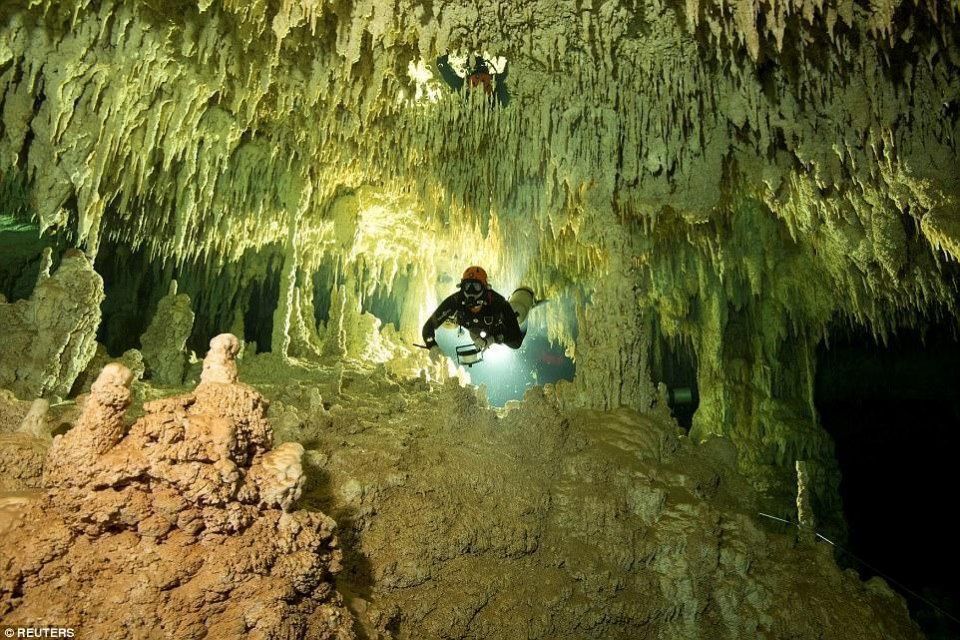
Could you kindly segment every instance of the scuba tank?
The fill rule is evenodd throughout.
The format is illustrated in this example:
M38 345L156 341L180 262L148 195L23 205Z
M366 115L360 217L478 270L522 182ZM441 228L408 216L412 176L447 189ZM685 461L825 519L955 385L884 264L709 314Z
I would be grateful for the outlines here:
M509 300L510 305L516 314L518 323L522 328L526 320L530 311L536 304L534 293L531 288L521 287L514 291Z

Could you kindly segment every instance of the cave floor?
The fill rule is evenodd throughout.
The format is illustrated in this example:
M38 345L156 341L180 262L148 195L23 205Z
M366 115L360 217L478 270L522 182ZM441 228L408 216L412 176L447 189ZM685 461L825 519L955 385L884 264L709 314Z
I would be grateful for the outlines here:
M663 409L642 415L626 409L609 412L563 409L551 387L532 389L523 401L492 409L478 390L453 378L441 382L395 377L381 367L283 362L269 354L242 359L239 378L269 399L275 444L294 440L303 444L307 482L298 507L325 512L336 520L344 561L336 585L355 618L355 632L359 638L823 638L919 638L902 602L881 580L862 582L852 573L838 570L828 546L806 543L757 517L757 496L735 468L735 450L721 438L695 446ZM186 391L185 387L163 388L137 382L128 421L142 413L142 402ZM64 429L76 412L69 402L52 410ZM854 635L822 635L823 629L858 630Z
M357 618L358 634L369 638L670 637L818 637L817 618L822 616L820 628L871 628L862 617L869 603L902 607L886 586L877 580L864 584L836 569L828 546L803 546L792 533L757 518L755 492L735 469L736 451L723 439L695 447L665 410L642 415L626 409L610 412L560 409L550 387L531 390L524 401L491 409L481 392L452 378L443 383L394 378L382 368L279 363L273 356L257 356L241 366L241 377L272 401L269 414L277 442L293 440L304 444L308 482L300 505L325 511L337 521L346 560L337 584ZM891 622L887 637L914 637L914 627Z

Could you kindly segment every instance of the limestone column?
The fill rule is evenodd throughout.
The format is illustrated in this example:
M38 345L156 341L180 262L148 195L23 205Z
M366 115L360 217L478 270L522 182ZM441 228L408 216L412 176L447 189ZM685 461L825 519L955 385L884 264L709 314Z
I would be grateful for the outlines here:
M810 486L810 480L806 462L798 460L795 464L797 479L797 495L796 502L797 506L798 522L801 540L805 542L813 542L815 539L815 533L816 525L809 488Z
M610 273L602 279L590 300L578 314L579 331L576 345L577 369L575 383L577 387L579 403L590 408L609 409L625 406L642 412L648 410L653 404L657 396L649 371L650 340L650 327L637 303L633 288L637 279L626 266L615 261Z
M271 351L285 358L291 356L291 346L303 320L298 301L298 279L301 264L300 241L300 221L307 212L312 199L313 187L309 181L300 180L301 187L297 204L290 207L290 212L287 242L285 247L283 271L281 275L279 299L273 318L272 344Z

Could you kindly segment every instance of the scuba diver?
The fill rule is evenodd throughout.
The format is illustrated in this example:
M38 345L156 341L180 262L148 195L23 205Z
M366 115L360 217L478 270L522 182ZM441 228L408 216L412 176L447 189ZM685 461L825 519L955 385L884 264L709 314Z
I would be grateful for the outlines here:
M449 54L445 54L436 60L437 68L442 79L455 91L460 91L465 85L471 90L480 87L493 103L505 106L509 100L506 87L507 68L505 63L502 72L496 72L492 64L481 56L476 55L473 70L465 77L460 76L449 63Z
M520 348L526 333L525 323L530 310L538 304L533 291L525 286L515 290L508 301L489 286L485 270L477 266L470 266L463 274L458 291L445 299L428 319L422 329L423 344L434 356L441 353L435 338L436 329L446 322L451 321L470 332L475 348L469 355L479 354L492 344L503 344L513 349ZM463 354L458 347L458 355ZM465 364L475 364L478 360Z

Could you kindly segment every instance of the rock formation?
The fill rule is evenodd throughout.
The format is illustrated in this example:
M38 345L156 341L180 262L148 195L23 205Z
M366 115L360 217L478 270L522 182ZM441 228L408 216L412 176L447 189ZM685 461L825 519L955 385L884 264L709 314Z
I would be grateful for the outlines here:
M240 341L231 334L222 334L211 340L210 349L204 360L201 375L201 383L233 384L237 382L238 374L236 363L236 357L240 350Z
M124 418L130 399L131 372L117 363L105 367L92 388L79 421L71 431L54 439L44 471L45 493L20 507L15 525L0 542L0 616L6 624L70 625L98 637L239 638L352 638L351 622L330 582L341 563L332 520L321 513L291 510L303 484L299 444L271 448L271 431L264 415L267 403L253 389L236 381L234 357L238 341L231 335L213 339L202 382L193 393L147 403L144 416L127 429Z
M688 353L700 398L689 439L708 448L722 440L759 501L782 514L797 514L796 463L802 461L803 509L830 533L844 531L835 446L818 419L814 396L817 349L849 325L882 341L900 328L960 317L960 147L960 14L957 1L633 0L370 0L245 2L241 0L2 0L0 18L0 228L82 249L112 287L101 339L116 354L134 346L150 301L175 274L194 298L168 293L141 339L149 394L185 382L185 340L239 330L266 352L249 361L265 390L286 382L290 370L329 368L321 403L346 407L372 385L381 393L428 393L448 371L410 349L421 324L470 262L484 265L501 294L522 282L550 301L532 313L531 324L577 359L575 384L552 390L551 405L568 419L579 411L646 412L657 402L650 353L676 347ZM605 583L564 555L542 556L602 594L581 617L597 627L574 627L574 616L510 632L591 634L614 620L654 620L665 635L712 634L703 616L723 616L726 633L785 635L794 611L761 589L710 601L706 578L673 581L686 565L695 576L725 536L745 547L767 541L746 524L728 537L723 514L699 505L689 520L712 532L702 539L674 528L686 506L676 506L664 528L684 540L684 550L626 550L610 539L617 566ZM92 356L102 288L85 257L70 253L56 273L39 245L0 278L0 384L31 400L85 390L101 370L74 384ZM376 592L399 609L370 624L387 634L395 618L419 635L484 634L479 621L498 610L457 608L444 618L441 600L467 579L453 580L427 605L403 594L424 593L433 582L383 553L380 585L400 574L393 592ZM509 104L493 106L480 92L452 91L437 75L437 56L474 52L508 65ZM342 410L284 410L284 434L308 433L329 422L352 438L408 420L408 397L372 401L364 428ZM237 494L249 509L290 505L298 489L297 449L292 445L273 454L256 449L262 494ZM653 612L603 599L621 588L620 569L655 565L665 585ZM155 430L157 415L186 415L202 406L207 383L235 388L229 369L213 369L185 406L165 399L138 425ZM841 596L876 604L807 550L799 555ZM87 432L92 444L104 433L111 452L125 429L108 402ZM77 477L93 483L100 446L78 444ZM469 421L450 400L454 396L491 419L470 392L447 389L442 401L456 424ZM459 548L446 539L422 551L430 571ZM729 602L750 604L758 629L735 628ZM234 420L253 405L231 390L229 403L206 397ZM579 501L588 517L608 518L635 497L625 496L615 508ZM547 522L554 495L568 499L566 484L529 508ZM39 264L37 294L14 303L32 277ZM796 595L809 589L778 575L770 580ZM680 479L661 490L673 498L691 493ZM489 555L509 556L521 544L512 538ZM449 530L472 545L491 532L465 532ZM568 604L584 594L571 588L556 596ZM632 585L624 591L645 599L652 590ZM724 588L749 576L724 572ZM569 469L551 467L550 480L567 477ZM460 475L466 487L492 485ZM696 604L671 609L674 596ZM766 614L785 606L782 620Z
M0 325L3 329L3 338L0 342L0 387L10 388L20 397L30 399L54 395L65 397L80 374L94 355L96 347L95 338L101 315L99 306L104 297L103 282L86 257L80 251L72 250L65 254L59 268L53 275L41 278L30 298L7 304L0 302Z
M12 491L22 491L41 487L44 461L49 445L49 439L39 438L28 433L16 432L12 433L0 433L0 495Z
M156 385L175 386L183 383L187 365L186 342L193 328L194 317L189 296L177 293L177 283L174 279L171 284L167 295L158 302L157 309L150 325L141 337L141 352L146 369L145 373Z
M14 398L0 395L0 494L27 490L40 487L41 483L44 458L50 443L50 428L48 420L49 402L43 399L37 399L29 404L29 409L23 414L25 403L18 401ZM23 415L16 429L11 424L16 417Z
M700 446L689 441L663 411L640 415L628 408L610 411L561 408L567 389L530 390L525 400L498 417L472 389L451 380L429 391L406 382L387 395L375 375L351 383L348 400L321 414L310 411L305 390L328 380L297 382L292 374L274 391L301 414L301 428L287 433L315 449L304 456L310 476L324 479L306 484L304 498L337 517L348 554L339 583L368 638L677 638L879 638L920 640L903 601L880 580L865 583L837 567L828 543L798 545L798 530L758 517L758 496L737 468L737 451L726 438L712 438Z
M135 349L126 350L119 358L112 358L104 345L97 343L95 354L85 369L76 380L72 393L77 394L89 393L91 387L105 366L114 361L119 362L129 369L135 381L143 379L145 368L142 355L139 350Z
M18 430L30 410L32 403L18 399L12 392L6 389L0 389L0 433L10 433Z
M390 344L389 333L382 330L381 321L369 313L363 313L360 302L354 293L342 285L331 292L330 314L323 336L323 354L328 357L353 359L368 362L379 363L394 359L402 349L399 339Z
M49 439L51 436L50 429L47 423L47 415L50 405L49 401L42 399L35 399L32 404L29 411L17 431L23 433L42 439Z

